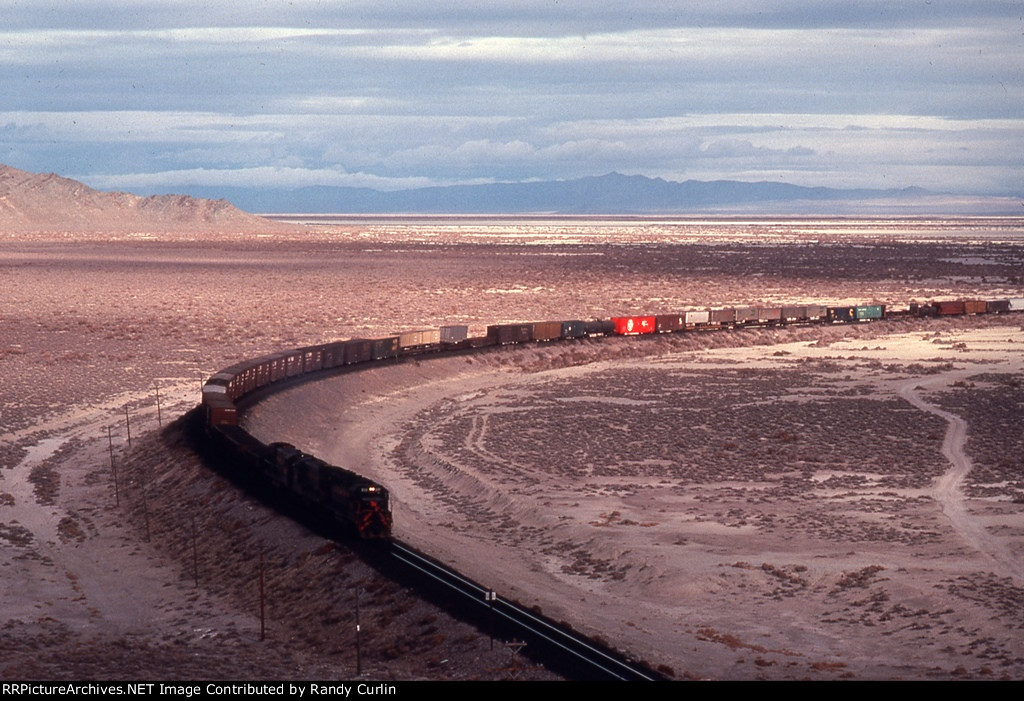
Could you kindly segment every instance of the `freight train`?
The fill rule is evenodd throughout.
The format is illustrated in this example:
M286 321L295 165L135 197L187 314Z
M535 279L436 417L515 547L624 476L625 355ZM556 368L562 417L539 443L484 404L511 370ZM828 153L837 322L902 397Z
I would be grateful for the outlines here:
M281 352L238 363L211 376L202 387L202 406L207 435L236 466L264 484L287 492L302 506L323 513L364 539L385 539L391 536L392 520L388 489L341 466L333 466L286 443L263 444L239 426L240 409L266 388L315 373L362 368L376 362L424 354L462 351L489 347L605 336L624 336L738 328L820 324L853 324L900 317L930 317L979 314L1000 314L1024 311L1024 297L994 301L974 300L938 301L898 309L879 304L840 306L809 305L759 306L683 311L679 313L614 317L606 320L571 320L490 325L484 337L469 337L467 326L457 325L408 332L377 339L350 339Z

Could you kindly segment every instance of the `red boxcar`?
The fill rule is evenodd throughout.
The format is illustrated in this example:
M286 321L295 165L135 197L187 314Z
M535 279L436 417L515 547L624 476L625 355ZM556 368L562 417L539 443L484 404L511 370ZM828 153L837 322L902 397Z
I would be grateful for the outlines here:
M656 328L656 318L653 316L638 316L634 317L613 317L611 320L615 326L615 333L619 335L633 335L650 333L654 333Z

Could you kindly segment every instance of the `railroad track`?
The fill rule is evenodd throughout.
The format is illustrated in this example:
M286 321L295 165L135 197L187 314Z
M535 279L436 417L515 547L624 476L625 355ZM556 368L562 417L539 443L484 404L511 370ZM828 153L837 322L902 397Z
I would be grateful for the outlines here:
M532 657L543 659L575 679L657 680L663 676L536 612L495 596L484 587L401 542L387 541L391 528L388 489L339 466L330 465L287 444L265 445L238 426L239 415L253 402L284 387L332 372L348 372L430 354L461 354L507 345L594 337L691 332L718 329L771 328L811 324L856 323L900 317L929 317L1024 312L1024 298L988 301L968 300L912 304L905 310L893 310L877 304L836 307L822 305L715 309L599 320L489 325L487 336L468 338L466 326L450 326L376 339L351 339L295 349L241 362L210 377L203 387L203 418L207 439L235 469L273 491L286 491L304 520L315 514L374 543L363 551L383 568L419 588L428 586L455 603L449 608L504 636L524 639Z
M498 632L503 639L522 641L526 645L531 657L544 660L547 664L574 679L587 680L664 681L665 677L648 667L578 633L565 624L555 622L535 611L525 608L513 601L501 597L489 589L400 541L392 541L381 548L381 553L386 553L395 574L414 580L418 586L432 589L441 597L456 603L458 611L491 631L492 638Z

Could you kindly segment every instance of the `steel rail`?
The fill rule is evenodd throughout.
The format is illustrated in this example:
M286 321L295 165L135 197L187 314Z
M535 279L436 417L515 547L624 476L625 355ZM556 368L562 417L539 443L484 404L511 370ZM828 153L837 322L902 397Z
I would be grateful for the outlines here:
M532 635L543 640L567 654L617 680L641 680L654 681L661 678L594 646L592 641L574 631L569 631L564 628L508 599L500 598L491 606L474 594L484 594L491 591L476 582L420 553L409 546L398 541L392 541L391 546L393 557L481 606L489 607L502 618Z

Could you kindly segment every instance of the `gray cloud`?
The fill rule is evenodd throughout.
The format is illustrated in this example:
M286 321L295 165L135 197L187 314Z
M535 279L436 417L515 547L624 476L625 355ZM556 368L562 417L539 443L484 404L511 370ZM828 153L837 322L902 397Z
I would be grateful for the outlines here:
M1019 193L1024 127L1019 105L1024 104L1023 13L1019 2L865 2L840 4L775 0L758 4L754 13L747 2L651 2L636 6L575 2L477 3L264 2L240 11L234 4L101 1L77 4L0 0L0 74L4 75L0 161L31 170L56 170L108 187L161 189L191 184L335 184L357 180L377 186L584 176L615 170L672 178L787 179L804 185L921 186L970 192Z

